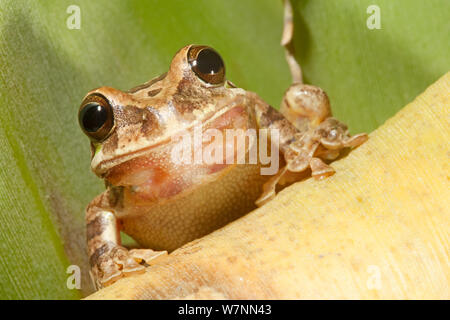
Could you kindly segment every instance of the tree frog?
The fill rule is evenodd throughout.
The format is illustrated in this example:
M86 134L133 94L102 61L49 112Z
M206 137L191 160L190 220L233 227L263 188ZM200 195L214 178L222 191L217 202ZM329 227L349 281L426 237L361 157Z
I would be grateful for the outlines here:
M188 45L179 50L172 59L168 72L126 92L109 87L100 87L87 93L79 109L78 116L81 129L90 138L91 152L91 168L96 175L105 180L106 190L91 201L86 210L87 240L91 276L97 288L108 286L122 277L145 271L145 267L159 262L172 251L223 226L271 200L280 188L310 175L318 179L330 176L335 172L327 163L339 157L342 150L359 146L369 138L365 133L350 136L346 125L331 117L329 97L321 88L302 83L301 69L293 55L292 38L293 28L291 3L286 0L284 28L282 44L286 49L286 56L294 81L285 93L279 111L275 110L255 93L237 87L225 77L225 63L218 52L211 47L200 45ZM187 159L193 160L196 151L209 141L211 146L222 141L222 147L212 149L218 153L236 144L234 138L256 129L267 134L244 140L241 150L232 147L231 157L226 151L214 159L222 161L180 161L172 153L181 143L174 137L195 135L195 131L223 133L238 132L231 142L218 138L187 139L182 145L193 152ZM249 158L251 149L264 139L271 140L267 152L281 157L281 166L270 175L262 174L263 161L241 161ZM120 230L136 240L143 248L129 250L121 245Z
M275 110L256 94L237 87L225 78L225 65L220 55L209 46L189 45L176 52L168 72L126 92L108 87L95 88L86 95L79 110L79 122L82 130L90 138L92 155L91 166L94 173L105 181L106 189L89 204L86 210L87 238L92 277L97 288L105 287L124 276L143 271L146 265L156 263L170 252L184 244L216 230L268 201L275 196L277 184L295 181L301 171L310 171L313 177L320 178L333 174L334 170L326 163L338 157L342 149L356 147L367 139L366 133L350 136L345 125L331 117L330 103L326 93L321 88L296 82L288 88L283 98L280 111ZM170 156L177 141L172 138L181 132L189 132L201 123L203 130L214 128L221 132L232 129L264 129L277 130L276 151L281 156L283 166L272 176L261 175L261 163L176 163ZM120 242L120 230L134 238L144 249L127 250Z

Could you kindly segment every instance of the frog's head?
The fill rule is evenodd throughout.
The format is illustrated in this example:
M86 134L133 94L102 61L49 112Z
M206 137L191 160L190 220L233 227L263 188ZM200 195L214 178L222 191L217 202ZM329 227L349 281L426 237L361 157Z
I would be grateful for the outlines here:
M85 97L79 110L79 122L83 131L91 140L92 159L91 164L92 169L99 177L105 177L111 169L137 157L144 155L155 148L168 143L173 136L200 123L206 123L218 114L223 113L237 105L242 105L245 91L235 87L225 79L225 67L222 59L218 53L210 47L204 46L190 45L179 50L173 58L168 72L156 78L125 92L109 87L100 87L89 92Z

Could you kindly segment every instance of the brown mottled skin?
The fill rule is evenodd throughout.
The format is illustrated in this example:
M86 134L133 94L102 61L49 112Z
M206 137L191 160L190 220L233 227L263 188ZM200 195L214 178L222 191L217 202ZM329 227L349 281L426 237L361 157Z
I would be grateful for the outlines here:
M88 93L86 98L98 93L106 99L112 108L114 117L114 126L103 141L92 142L92 171L106 182L106 190L91 202L86 210L87 237L92 276L98 288L111 284L121 277L144 270L146 264L152 264L173 250L188 242L207 234L250 211L274 197L276 185L280 182L291 180L290 175L310 168L314 177L325 177L335 172L320 159L329 160L335 159L342 148L358 146L368 138L364 133L350 138L345 125L332 118L328 98L320 88L297 83L292 85L285 94L280 112L276 111L256 94L236 87L225 79L218 84L211 85L200 79L192 69L187 56L191 46L186 46L177 52L167 73L127 92L107 87L98 88ZM286 163L273 177L260 175L260 164L236 164L216 165L190 164L174 165L170 159L170 152L174 144L171 139L182 131L191 132L193 126L201 123L205 128L215 128L221 131L232 128L237 129L279 129L280 137L278 148ZM119 229L135 239L144 249L128 250L120 245Z

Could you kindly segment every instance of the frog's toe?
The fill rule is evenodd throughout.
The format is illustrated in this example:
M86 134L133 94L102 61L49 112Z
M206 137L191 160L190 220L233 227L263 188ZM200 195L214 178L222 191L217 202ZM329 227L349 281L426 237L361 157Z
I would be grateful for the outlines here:
M345 147L350 147L355 148L359 146L368 140L369 138L368 134L364 133L360 133L353 136L349 137L343 141L344 148Z
M271 177L263 186L262 194L260 196L255 202L255 204L259 207L260 207L275 197L276 193L276 186L287 171L287 167L285 166L277 172L277 174Z
M301 153L287 163L287 169L292 172L301 172L305 170L309 167L310 163L311 156L306 154Z
M169 255L167 251L154 251L150 249L133 249L129 251L129 255L136 261L140 263L144 262L149 265L153 265L157 263Z
M310 161L311 174L314 178L318 179L322 179L330 176L334 174L335 170L330 166L325 163L319 158L313 157Z
M318 144L316 143L309 146L304 146L298 147L296 141L290 145L290 147L284 154L287 165L287 170L291 172L301 172L305 170L309 167L310 160L313 156L314 153L317 148Z

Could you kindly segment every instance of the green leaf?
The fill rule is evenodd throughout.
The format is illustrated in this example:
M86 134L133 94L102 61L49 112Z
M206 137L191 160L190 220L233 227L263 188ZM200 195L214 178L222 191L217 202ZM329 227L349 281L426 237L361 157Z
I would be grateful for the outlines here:
M173 55L181 47L190 43L211 45L220 52L226 62L228 78L239 86L256 92L277 108L284 91L291 81L283 50L279 45L283 20L282 2L270 0L174 0L170 1L114 0L79 1L73 0L2 0L0 6L0 181L0 299L67 299L78 298L92 291L88 274L84 230L84 209L91 199L103 189L102 182L90 172L88 139L79 130L77 122L78 107L85 93L95 87L106 85L126 90L166 71ZM322 86L329 93L335 115L349 124L352 132L371 131L449 69L449 3L445 0L392 0L316 0L311 1L294 1L296 16L295 45L307 82ZM68 289L66 268L72 264L80 266L82 273L82 291ZM381 30L370 30L366 28L367 6L377 4L381 10ZM68 30L66 22L71 15L65 11L72 4L81 8L81 30Z

